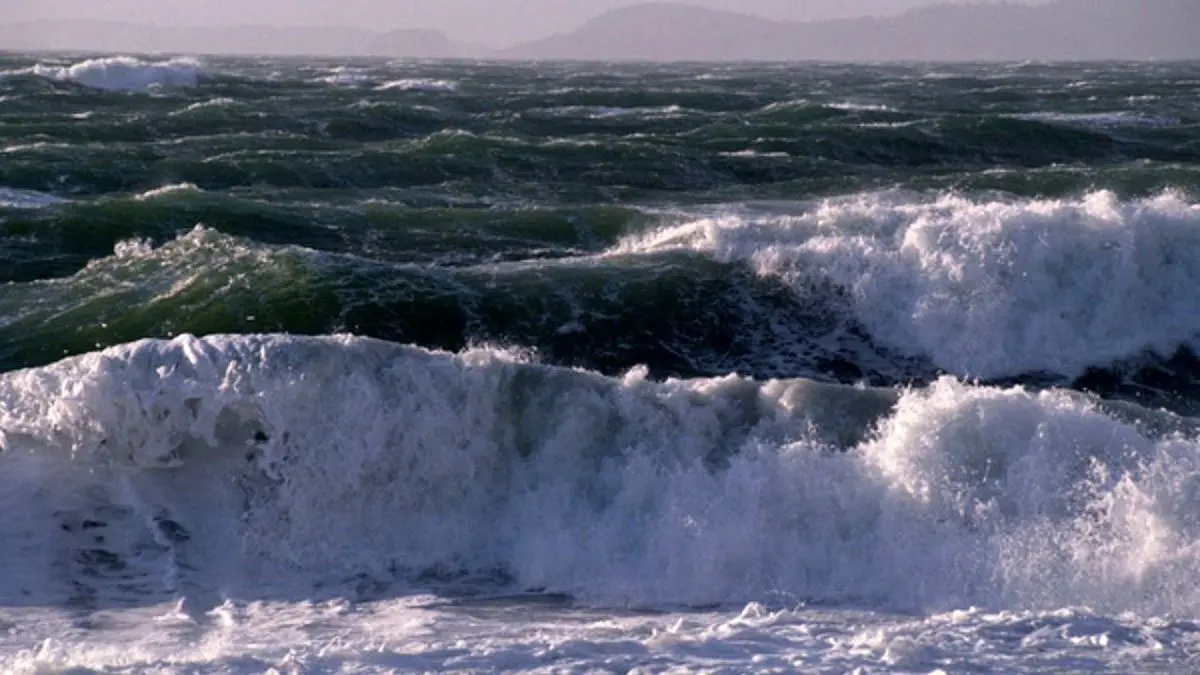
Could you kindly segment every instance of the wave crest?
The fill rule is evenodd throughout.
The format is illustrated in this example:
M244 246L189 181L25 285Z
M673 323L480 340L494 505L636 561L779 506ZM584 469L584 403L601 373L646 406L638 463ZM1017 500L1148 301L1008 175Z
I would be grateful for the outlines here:
M1200 300L1191 290L1200 280L1200 206L1177 193L1124 202L1110 192L1096 192L1074 199L991 200L944 194L928 201L893 195L870 194L809 204L794 215L727 215L693 220L627 239L612 252L642 254L676 250L696 251L724 261L749 264L759 275L785 279L803 294L819 279L846 289L853 313L877 341L903 353L930 358L940 368L967 377L997 378L1044 371L1077 378L1090 366L1103 366L1148 352L1169 356L1181 346L1193 346L1200 331Z
M112 91L141 91L161 87L178 87L195 85L204 73L204 64L193 58L179 57L161 61L148 61L129 56L113 56L86 60L67 66L34 66L34 74L64 81L69 81L96 89Z

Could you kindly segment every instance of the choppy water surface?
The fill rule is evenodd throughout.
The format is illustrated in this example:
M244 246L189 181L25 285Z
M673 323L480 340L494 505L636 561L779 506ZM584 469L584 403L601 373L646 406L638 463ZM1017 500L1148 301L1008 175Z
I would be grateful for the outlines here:
M10 554L0 587L0 667L18 672L405 672L417 670L820 672L1192 672L1200 646L1200 505L1200 362L1200 64L639 66L37 56L0 56L0 465L0 545Z

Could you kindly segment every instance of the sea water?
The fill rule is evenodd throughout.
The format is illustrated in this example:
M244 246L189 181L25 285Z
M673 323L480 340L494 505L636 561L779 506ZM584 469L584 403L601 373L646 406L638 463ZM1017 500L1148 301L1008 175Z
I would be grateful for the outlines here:
M1187 64L848 66L825 64L668 66L6 55L0 63L0 670L17 673L786 672L849 673L1191 672L1200 666L1200 362L1200 302L1193 291L1200 273L1200 68Z

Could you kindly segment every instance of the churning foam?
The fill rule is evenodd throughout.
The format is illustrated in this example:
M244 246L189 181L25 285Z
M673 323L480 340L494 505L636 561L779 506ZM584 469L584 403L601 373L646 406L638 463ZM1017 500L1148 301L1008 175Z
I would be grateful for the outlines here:
M173 87L195 85L204 71L203 63L193 58L180 57L162 61L148 61L128 56L114 56L87 60L68 66L35 66L32 72L45 77L74 82L97 89L116 91L140 91L152 88L168 86Z
M946 378L926 389L899 393L795 381L757 382L736 377L652 383L637 370L620 379L520 362L488 349L450 355L351 337L240 336L139 342L0 377L0 510L0 541L9 562L0 598L33 593L44 603L97 583L107 564L163 593L241 597L293 593L320 580L427 573L442 575L503 572L523 587L549 589L598 603L697 604L778 598L926 608L1091 606L1102 609L1198 612L1200 444L1186 419L1152 429L1133 414L1115 416L1081 394L973 387ZM104 546L82 540L103 531Z
M388 90L424 92L453 92L458 90L458 84L454 81L420 78L408 78L388 81L377 86L375 90L384 91Z
M1194 345L1200 332L1200 296L1193 291L1200 282L1200 206L1176 193L1126 202L1109 192L1096 192L1077 199L997 201L947 195L926 201L903 196L870 194L810 204L794 215L733 214L693 220L627 239L613 253L640 254L677 250L698 251L723 261L749 264L761 275L782 278L802 294L829 281L847 291L849 309L878 342L908 354L928 357L941 368L963 376L988 378L1043 371L1073 376L1094 365L1103 366L1150 351L1168 355L1183 345Z

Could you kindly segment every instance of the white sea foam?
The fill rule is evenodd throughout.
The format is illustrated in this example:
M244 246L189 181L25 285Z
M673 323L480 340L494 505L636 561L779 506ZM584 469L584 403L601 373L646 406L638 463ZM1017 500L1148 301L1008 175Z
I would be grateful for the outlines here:
M0 520L0 538L10 560L0 596L16 602L24 589L51 603L81 582L105 598L104 578L71 573L72 549L100 528L128 574L168 595L219 587L227 597L278 599L310 592L313 581L434 570L444 574L502 570L523 587L546 588L593 603L646 605L726 603L775 598L938 610L975 606L1018 611L1086 605L1105 612L1200 613L1200 512L1194 504L1200 453L1193 422L1147 424L1149 412L1108 413L1079 394L972 387L947 379L904 395L796 381L758 383L738 378L653 383L636 371L621 380L528 364L486 349L447 355L363 339L245 336L138 343L0 377L0 508L22 517Z
M502 598L457 604L420 595L365 604L338 600L267 604L226 601L209 611L191 616L172 604L149 611L44 617L45 611L25 608L11 614L19 626L0 634L0 668L14 675L76 674L102 672L150 672L174 675L220 672L235 675L282 673L505 672L509 673L648 672L739 674L750 672L913 673L995 672L1017 675L1059 672L1188 672L1198 635L1194 622L1131 616L1108 617L1077 609L1037 612L958 611L921 617L828 609L779 609L757 603L723 611L635 613L562 609ZM80 630L90 622L101 630Z
M232 106L237 103L234 99L226 97L219 97L208 100L190 104L182 109L171 113L172 116L175 116L210 108L223 108Z
M135 199L143 201L178 193L189 192L203 192L200 188L192 183L179 183L177 184L171 184L148 190L136 196Z
M0 523L6 563L0 593L0 671L17 673L139 671L199 674L218 662L230 673L497 670L513 672L661 669L714 672L787 671L953 672L965 668L1027 673L1069 670L1168 670L1194 657L1200 601L1199 422L1096 402L1077 393L974 387L947 378L922 391L890 392L795 381L757 382L734 378L654 383L636 371L618 379L527 363L523 356L482 348L454 355L348 337L237 336L135 343L0 377ZM569 593L582 605L532 597L435 598L412 586L411 573L492 575L500 570L521 587ZM654 613L611 611L613 605L666 608L716 602L739 609Z
M1014 116L1019 119L1066 125L1080 126L1101 129L1128 127L1162 127L1178 125L1180 122L1179 118L1141 115L1129 112L1078 113L1040 112L1018 115Z
M379 85L375 89L382 91L390 90L403 91L448 92L457 91L458 86L456 82L445 80L418 78L410 78L387 81Z
M153 241L147 238L134 238L117 242L114 246L112 259L119 261L127 261L131 259L144 259L152 256L155 250Z
M759 110L759 112L772 112L782 110L787 110L797 108L805 108L813 106L814 102L809 99L801 98L775 102L768 104Z
M32 73L45 77L73 82L97 89L117 91L139 91L159 87L174 87L195 85L204 71L204 65L196 59L183 57L160 61L148 61L128 56L113 56L86 60L68 66L48 65L39 65L32 68Z
M66 201L56 196L33 191L0 187L0 208L36 209L55 205ZM14 152L18 151L15 147L5 149L6 152ZM33 146L25 146L19 150L31 149Z
M774 159L783 158L790 158L789 154L785 152L778 152L760 151L752 149L744 149L739 151L725 152L718 153L722 156L737 158L770 158Z
M874 103L850 101L839 101L822 103L815 100L804 98L800 98L771 103L761 108L759 112L766 113L794 109L812 108L819 106L832 110L847 112L896 112L895 108L887 105Z
M360 69L344 67L338 67L328 72L318 80L327 84L339 86L359 86L373 81L373 76L369 73Z
M681 106L675 105L653 107L633 107L629 108L615 107L583 107L582 110L590 117L598 119L633 116L658 117L671 117L678 116L686 112Z
M878 342L908 354L927 357L948 371L971 377L1009 376L1041 370L1075 376L1090 366L1102 366L1151 351L1167 355L1184 345L1196 345L1200 330L1200 296L1192 292L1200 280L1200 206L1175 192L1126 202L1107 192L1097 192L1075 199L998 201L949 195L927 200L900 195L866 194L801 206L793 215L730 214L691 220L625 240L612 254L650 254L674 250L695 251L724 261L748 264L761 275L782 278L804 294L818 282L831 282L847 291L848 309Z
M827 103L825 107L841 111L858 112L879 112L894 111L895 109L890 106L882 104L847 101L843 102Z
M543 108L537 111L545 114L558 116L581 117L596 119L607 119L627 117L652 117L664 118L681 116L690 112L686 109L677 105L650 107L621 107L572 105L549 108Z
M45 141L39 141L37 142L16 144L4 147L0 151L6 154L24 153L27 152L51 149L59 149L71 147L69 143L56 143Z

